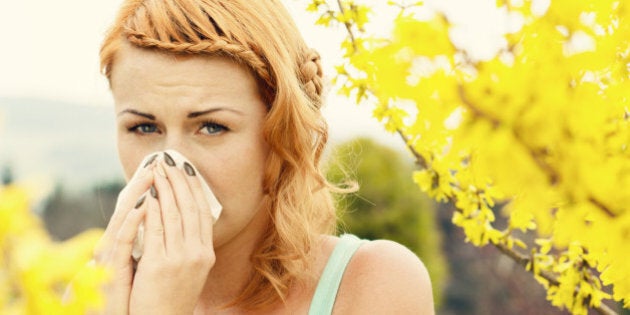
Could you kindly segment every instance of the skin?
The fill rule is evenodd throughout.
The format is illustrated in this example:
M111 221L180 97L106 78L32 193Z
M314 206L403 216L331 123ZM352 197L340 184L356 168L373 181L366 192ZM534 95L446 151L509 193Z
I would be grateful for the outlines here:
M97 252L97 261L113 270L112 280L105 289L107 300L105 314L306 314L318 280L298 283L291 287L287 301L263 310L249 311L236 308L220 308L237 296L247 282L251 265L249 257L269 221L261 206L266 198L262 190L262 178L269 149L261 134L267 108L259 96L255 79L247 69L224 57L195 56L177 57L137 48L125 43L116 57L111 79L118 128L117 137L119 155L128 183L119 196L117 206ZM392 242L376 241L363 245L350 262L341 285L334 314L433 314L432 294L428 274L419 259L404 247ZM193 177L180 168L168 166L161 157L146 167L138 167L147 154L172 148L186 156L199 172ZM323 235L319 248L315 249L313 268L307 271L317 280L339 238ZM205 179L223 206L223 211L217 223L213 226L209 208L203 197L200 179ZM134 275L130 256L134 238L141 222L145 223L145 243L144 254ZM146 192L153 184L159 197L155 198ZM135 208L141 196L145 198L141 206Z

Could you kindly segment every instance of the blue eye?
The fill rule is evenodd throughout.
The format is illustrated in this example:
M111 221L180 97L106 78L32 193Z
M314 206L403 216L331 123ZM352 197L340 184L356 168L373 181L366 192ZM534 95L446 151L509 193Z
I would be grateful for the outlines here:
M212 122L204 122L202 126L202 131L205 131L207 134L212 135L220 134L221 133L229 130L228 128L220 124Z
M151 124L143 123L144 124L139 124L127 129L131 132L142 134L148 134L157 132L157 127L155 124Z

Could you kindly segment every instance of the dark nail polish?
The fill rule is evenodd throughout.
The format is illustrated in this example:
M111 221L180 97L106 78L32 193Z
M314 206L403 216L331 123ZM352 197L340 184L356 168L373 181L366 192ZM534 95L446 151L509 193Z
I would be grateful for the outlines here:
M175 162L171 156L168 153L164 152L164 156L166 164L169 166L175 166L176 163Z
M194 169L188 162L184 162L184 164L183 164L185 172L190 176L195 176L196 174L195 170Z
M155 198L156 200L158 196L156 188L152 185L150 188L150 192L151 196Z
M145 168L151 164L157 157L158 155L156 154L154 155L145 163L143 167Z
M144 202L146 198L146 195L144 195L139 199L134 207L134 209L138 209Z

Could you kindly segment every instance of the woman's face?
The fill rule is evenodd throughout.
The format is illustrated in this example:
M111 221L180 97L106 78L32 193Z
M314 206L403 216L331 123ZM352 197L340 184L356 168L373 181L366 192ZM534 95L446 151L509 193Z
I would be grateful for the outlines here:
M256 233L265 224L260 222L264 211L260 211L263 195L262 184L265 162L269 150L263 138L262 129L266 113L266 107L259 95L255 79L247 69L224 57L193 56L179 57L137 48L125 43L117 54L111 78L117 121L117 140L119 155L127 180L131 177L144 157L152 152L173 149L180 152L190 160L206 180L223 206L223 211L214 228L215 248L240 235Z

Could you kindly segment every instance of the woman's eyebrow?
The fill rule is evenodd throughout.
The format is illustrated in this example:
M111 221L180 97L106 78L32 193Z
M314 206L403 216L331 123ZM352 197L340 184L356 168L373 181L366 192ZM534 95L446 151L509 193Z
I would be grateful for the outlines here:
M128 113L144 117L150 120L156 120L156 118L154 115L137 111L138 110L130 109L125 109L118 113L118 116L120 116L123 114Z
M233 112L237 114L243 115L243 112L240 111L235 109L223 107L218 107L214 108L211 108L206 110L200 111L190 112L187 116L187 118L194 118L205 115L211 113L224 110L224 111L228 111Z

